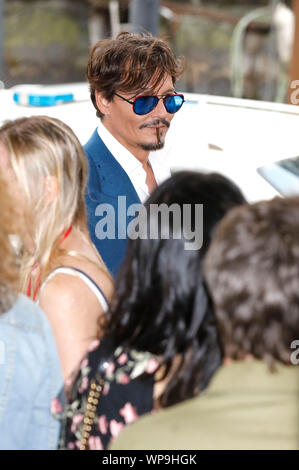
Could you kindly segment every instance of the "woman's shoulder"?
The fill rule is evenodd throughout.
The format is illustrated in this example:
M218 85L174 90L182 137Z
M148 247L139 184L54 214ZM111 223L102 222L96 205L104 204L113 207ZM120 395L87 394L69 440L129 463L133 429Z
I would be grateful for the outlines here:
M64 302L74 301L79 302L94 302L93 296L91 297L88 295L92 289L95 293L102 293L105 299L109 302L111 298L113 290L113 282L108 273L103 269L97 266L92 266L92 263L82 263L74 262L64 266L59 266L53 270L43 283L40 293L40 302L46 297L54 301L57 297L62 298Z

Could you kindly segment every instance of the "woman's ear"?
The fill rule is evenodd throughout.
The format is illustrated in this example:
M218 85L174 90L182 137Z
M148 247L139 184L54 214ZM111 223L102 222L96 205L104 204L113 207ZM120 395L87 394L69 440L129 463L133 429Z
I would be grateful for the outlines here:
M97 106L98 108L101 112L105 116L110 114L110 103L100 92L96 91L95 94Z
M48 176L44 178L44 191L45 201L50 203L54 201L54 200L57 196L58 192L58 181L56 177L54 176Z

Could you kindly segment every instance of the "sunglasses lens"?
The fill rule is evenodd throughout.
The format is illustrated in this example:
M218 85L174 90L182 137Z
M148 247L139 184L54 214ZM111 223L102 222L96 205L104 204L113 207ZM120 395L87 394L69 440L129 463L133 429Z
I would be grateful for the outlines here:
M143 115L148 113L152 111L154 109L158 102L158 98L155 96L140 96L135 99L134 104L134 112L139 115Z
M181 95L168 95L170 96L166 96L164 100L165 107L168 113L174 114L175 113L180 109L184 101L184 97Z

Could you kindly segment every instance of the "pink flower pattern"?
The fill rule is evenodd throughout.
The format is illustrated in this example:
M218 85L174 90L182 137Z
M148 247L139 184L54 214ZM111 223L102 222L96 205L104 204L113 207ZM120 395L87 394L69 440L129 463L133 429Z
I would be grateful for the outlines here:
M75 443L75 447L78 449L80 449L81 445L81 442L78 440L76 440Z
M154 358L151 358L148 362L146 369L146 372L149 374L153 374L157 370L159 366L159 362Z
M113 438L117 437L124 427L124 424L113 419L110 423L110 431Z
M56 399L55 398L51 403L51 413L54 414L61 413L63 411L63 407L57 397Z
M123 385L127 385L130 381L130 379L128 375L127 374L123 374L119 377L118 382Z
M115 369L115 364L113 362L109 362L108 366L106 370L106 376L112 375Z
M78 424L83 421L83 414L78 414L73 417L73 418L71 426L71 432L75 433L76 432L78 428Z
M131 403L127 402L123 408L119 410L120 415L123 417L126 424L129 424L137 420L138 416L135 406L134 408Z
M86 368L88 365L88 359L86 358L85 357L81 363L81 368Z
M99 431L103 434L107 434L108 428L108 424L107 419L105 415L103 415L99 417L98 422L98 427Z
M103 389L102 394L106 396L106 394L107 396L110 390L110 384L106 383L105 382Z
M124 365L128 360L128 355L126 353L122 353L118 358L117 361L120 365Z
M93 340L89 346L88 348L88 352L91 352L97 349L100 344L100 340L96 339L97 340Z
M83 377L81 384L78 390L79 392L80 393L81 393L88 389L89 382L88 377Z
M88 440L88 445L90 450L104 450L104 449L103 445L99 436L91 436Z

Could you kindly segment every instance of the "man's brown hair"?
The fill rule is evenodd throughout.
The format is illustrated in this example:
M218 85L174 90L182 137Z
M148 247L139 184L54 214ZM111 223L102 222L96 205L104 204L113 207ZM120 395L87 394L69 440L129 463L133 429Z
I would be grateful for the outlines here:
M154 90L163 80L166 74L170 75L174 83L184 70L184 61L180 58L176 58L171 49L166 42L147 33L141 34L135 34L126 32L122 32L114 39L107 39L99 41L94 45L90 52L87 70L87 76L90 87L91 100L97 111L97 117L103 117L103 115L97 107L95 93L97 91L101 93L109 101L111 101L116 91L128 93L132 92L132 96L137 93L147 89L149 82L151 83L151 89Z
M235 359L241 359L250 354L271 364L276 360L289 364L292 350L290 348L292 341L299 339L299 198L276 198L271 201L265 201L233 209L220 223L205 261L205 276L212 296L223 348L225 356Z

